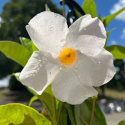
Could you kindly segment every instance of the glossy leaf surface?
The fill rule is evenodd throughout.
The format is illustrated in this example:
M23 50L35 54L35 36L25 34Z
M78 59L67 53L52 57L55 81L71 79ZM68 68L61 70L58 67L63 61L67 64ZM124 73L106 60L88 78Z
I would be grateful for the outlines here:
M78 125L76 123L74 111L74 105L71 105L67 103L67 108L69 117L72 124L73 125Z
M32 50L35 51L39 51L39 49L35 46L33 42L32 43Z
M75 108L75 116L77 125L89 125L91 118L92 108L93 98L89 98L81 104L80 105L76 105ZM92 124L90 125L107 125L105 119L105 118L102 112L97 104L95 104L94 112L93 117Z
M31 56L31 52L21 45L15 42L7 41L0 41L0 51L1 51L9 58L13 60L19 64L23 66L25 66L25 65L30 57Z
M124 11L125 11L125 7L121 9L115 13L110 15L106 17L103 17L102 20L105 27L107 27L111 20L113 19L119 14Z
M31 106L33 102L39 99L37 96L33 96L30 100L28 106Z
M13 104L9 104L0 106L0 125L51 125L51 122L48 120L42 115L32 108L21 104L15 103Z
M85 13L86 14L90 14L93 18L96 17L96 6L93 0L85 0L82 6L82 8Z
M57 125L68 125L67 122L67 116L65 106L63 102L59 102L58 108L57 111Z
M32 47L32 41L29 39L24 37L20 37L21 44L27 49L31 52L33 52Z
M114 58L117 59L125 59L125 47L124 47L117 45L111 45L113 46L106 47L106 51L107 50L112 53Z
M114 29L113 29L109 31L108 30L106 34L107 36L107 37L104 48L106 47L108 40L108 38L110 34L113 30L116 30Z

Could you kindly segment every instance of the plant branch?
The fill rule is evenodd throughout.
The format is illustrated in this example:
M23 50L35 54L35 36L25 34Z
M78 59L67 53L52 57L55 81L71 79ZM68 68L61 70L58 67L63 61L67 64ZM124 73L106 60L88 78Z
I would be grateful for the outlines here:
M55 98L56 97L52 96L52 100L53 112L53 121L55 125L56 123L56 119L57 121L56 116L56 109Z
M91 115L90 124L88 125L92 125L93 118L94 114L95 104L95 102L97 98L97 96L93 96L95 97L91 97L93 98L92 107L92 111Z
M67 108L70 120L72 125L76 125L75 117L74 112L74 106L67 103L66 104Z
M62 0L63 10L63 15L65 18L65 0Z
M64 103L62 103L60 108L59 115L58 116L56 125L59 125L59 123L58 123L62 112L63 106L64 108Z

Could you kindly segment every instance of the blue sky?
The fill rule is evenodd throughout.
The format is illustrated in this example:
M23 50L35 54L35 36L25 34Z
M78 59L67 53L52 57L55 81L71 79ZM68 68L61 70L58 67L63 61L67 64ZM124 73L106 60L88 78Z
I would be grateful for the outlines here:
M112 31L109 37L108 42L108 46L112 44L116 44L120 45L125 46L125 13L124 11L121 15L110 22L110 23L106 30L108 31L109 30L116 28L114 31ZM121 8L121 7L125 7L125 0L94 0L96 4L97 10L97 15L105 16L109 15L109 14L114 12ZM2 7L4 4L5 3L9 1L10 0L1 0L0 3L0 12L2 11ZM75 0L81 7L84 0ZM57 4L58 7L61 7L59 3L60 0L53 0L53 2Z

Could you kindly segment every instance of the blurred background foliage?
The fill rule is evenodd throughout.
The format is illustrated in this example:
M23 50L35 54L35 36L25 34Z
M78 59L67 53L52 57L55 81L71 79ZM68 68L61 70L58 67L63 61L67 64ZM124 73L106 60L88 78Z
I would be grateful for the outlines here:
M5 40L14 41L18 43L20 43L19 37L22 36L28 38L29 38L29 36L25 28L31 18L37 14L43 11L45 11L45 5L46 3L53 12L61 14L62 12L62 10L57 7L51 0L10 0L10 2L7 2L3 7L2 14L1 12L0 17L4 20L0 27L0 40ZM0 79L1 79L12 73L17 72L22 70L22 67L18 64L5 56L4 54L0 52ZM24 88L21 83L17 81L14 77L11 77L9 84L9 88L12 90L20 90L24 89Z
M60 13L60 15L62 10L56 7L56 5L50 0L11 0L11 1L7 3L3 6L3 10L0 16L4 20L4 24L3 22L0 29L0 40L10 40L14 41L19 42L19 37L21 36L25 37L29 37L27 32L26 31L25 27L28 23L31 18L37 14L43 11L45 11L45 4L47 4L53 12Z
M120 91L124 91L125 89L125 64L124 60L120 60L116 59L114 60L114 64L116 68L117 72L113 79L111 81L110 80L108 84L104 85L104 86L108 88L113 89Z

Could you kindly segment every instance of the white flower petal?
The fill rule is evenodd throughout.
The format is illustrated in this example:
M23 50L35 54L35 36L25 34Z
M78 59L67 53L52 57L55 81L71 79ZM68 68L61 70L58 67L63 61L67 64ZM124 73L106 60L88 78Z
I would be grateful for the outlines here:
M68 45L71 46L76 49L79 50L86 55L88 55L92 56L96 55L102 51L100 50L102 50L105 43L106 37L106 32L103 24L97 17L92 19L90 15L86 15L80 18L75 22L71 25L69 29L70 31L67 36Z
M42 94L42 93L51 83L51 82L56 74L57 72L58 74L59 69L60 68L58 68L48 61L39 51L35 51L32 55L25 67L23 69L20 75L20 79L22 83L23 84L31 88L37 92L38 94Z
M62 69L55 78L52 83L52 91L55 97L60 100L64 102L67 102L71 104L79 104L83 102L83 101L89 97L96 95L97 95L97 91L92 87L86 87L82 84L80 83L79 79L75 73L72 69L69 69L65 68L67 69Z
M108 50L103 49L99 54L93 57L84 55L79 52L78 55L78 56L77 73L80 78L80 81L84 84L82 85L91 86L100 86L109 81L112 79L116 71L114 66L113 63L113 58L112 54L107 51Z
M46 11L38 14L33 18L30 21L28 26L26 26L26 28L31 38L34 43L39 49L40 51L44 51L49 52L54 56L57 56L59 52L63 46L64 45L66 36L69 30L68 31L68 27L66 21L64 17L58 14L53 13L53 12Z
M52 82L54 78L55 78L59 71L59 67L58 66L54 66L51 70L46 70L48 71L47 76L48 76L48 80L46 84L41 90L42 91L37 92L40 96L44 91Z
M54 58L51 53L43 51L41 53L43 54L46 59L47 57L47 60L51 62L51 63L56 65L58 62L57 63L57 58Z

